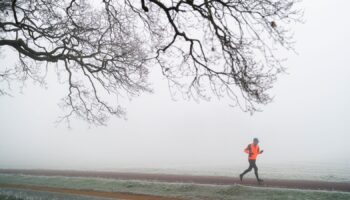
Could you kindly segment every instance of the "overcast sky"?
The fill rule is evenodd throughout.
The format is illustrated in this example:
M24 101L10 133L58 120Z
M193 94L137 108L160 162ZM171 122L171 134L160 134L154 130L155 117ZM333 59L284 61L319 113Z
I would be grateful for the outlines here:
M115 119L110 120L107 127L89 127L85 122L75 121L70 131L64 124L57 127L54 123L62 112L57 105L66 92L64 86L58 84L54 76L49 75L48 90L28 83L23 94L16 94L12 97L0 96L0 168L43 168L98 169L117 168L121 166L149 166L156 167L169 166L219 164L229 166L247 162L243 149L255 136L261 140L260 147L266 151L258 160L265 163L320 162L339 163L350 166L350 149L348 144L350 140L350 61L349 57L350 33L350 0L306 0L299 5L305 10L304 23L294 27L297 54L290 52L284 56L289 60L284 64L288 69L288 74L281 75L271 92L275 100L266 106L262 106L263 112L256 113L252 116L228 105L224 102L216 101L198 103L184 100L172 101L165 80L156 69L152 74L151 81L155 90L154 94L145 94L127 103L127 120ZM2 62L10 62L11 57L2 58Z

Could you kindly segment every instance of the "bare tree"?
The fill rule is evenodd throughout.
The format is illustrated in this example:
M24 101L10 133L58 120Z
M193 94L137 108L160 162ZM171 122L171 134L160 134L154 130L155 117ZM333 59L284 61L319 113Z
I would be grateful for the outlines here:
M11 47L18 52L19 64L13 67L0 67L0 80L9 84L16 79L25 80L30 79L44 84L48 68L54 66L60 77L65 77L68 89L63 105L67 110L67 114L61 119L69 121L70 117L75 115L97 125L104 124L110 115L122 116L125 111L115 102L110 102L105 98L106 94L136 96L145 91L151 91L147 82L148 66L156 64L161 67L163 74L168 79L171 92L180 91L185 97L208 100L211 96L226 97L232 100L232 105L238 105L245 111L253 112L257 110L256 104L265 104L271 101L271 97L267 93L276 79L276 75L283 70L279 59L274 56L275 49L281 46L289 49L291 45L290 31L286 28L291 21L298 21L300 14L294 7L295 0L139 0L105 0L99 1L72 0L0 0L0 47ZM0 94L8 94L4 87L0 89Z

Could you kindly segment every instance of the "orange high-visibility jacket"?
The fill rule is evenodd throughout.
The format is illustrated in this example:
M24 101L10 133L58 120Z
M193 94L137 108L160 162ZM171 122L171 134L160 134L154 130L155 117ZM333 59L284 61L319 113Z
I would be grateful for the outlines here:
M251 160L256 160L257 157L260 152L259 146L257 145L255 146L253 142L251 145L250 143L244 151L249 154L249 155L248 159Z

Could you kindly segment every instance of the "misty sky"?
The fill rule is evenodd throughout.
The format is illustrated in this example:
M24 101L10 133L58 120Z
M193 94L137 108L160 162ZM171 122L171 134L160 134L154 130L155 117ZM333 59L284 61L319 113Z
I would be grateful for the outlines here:
M270 93L275 97L272 103L260 107L263 111L252 116L215 99L210 102L197 102L183 100L173 101L170 96L165 79L155 67L150 79L154 89L154 94L144 94L124 104L127 109L127 120L112 118L106 127L90 127L84 122L76 120L72 123L72 129L68 129L64 123L56 127L55 122L63 112L57 105L67 92L65 86L59 85L53 73L48 75L48 86L45 90L28 82L23 94L13 93L14 97L0 96L0 168L46 168L89 169L109 169L124 166L149 166L154 167L192 165L233 165L246 163L247 156L243 152L244 147L256 136L261 140L260 147L266 151L258 160L262 163L326 162L350 166L350 104L350 61L349 57L350 33L350 0L306 0L298 5L304 9L304 23L294 26L296 54L292 52L282 54L289 59L284 64L288 73L281 75ZM1 57L2 62L9 62L13 59Z

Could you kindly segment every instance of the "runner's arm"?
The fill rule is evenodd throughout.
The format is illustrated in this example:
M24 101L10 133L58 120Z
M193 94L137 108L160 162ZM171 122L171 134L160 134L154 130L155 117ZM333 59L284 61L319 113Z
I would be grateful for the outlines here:
M244 152L248 154L250 153L250 146L249 145L245 148Z

